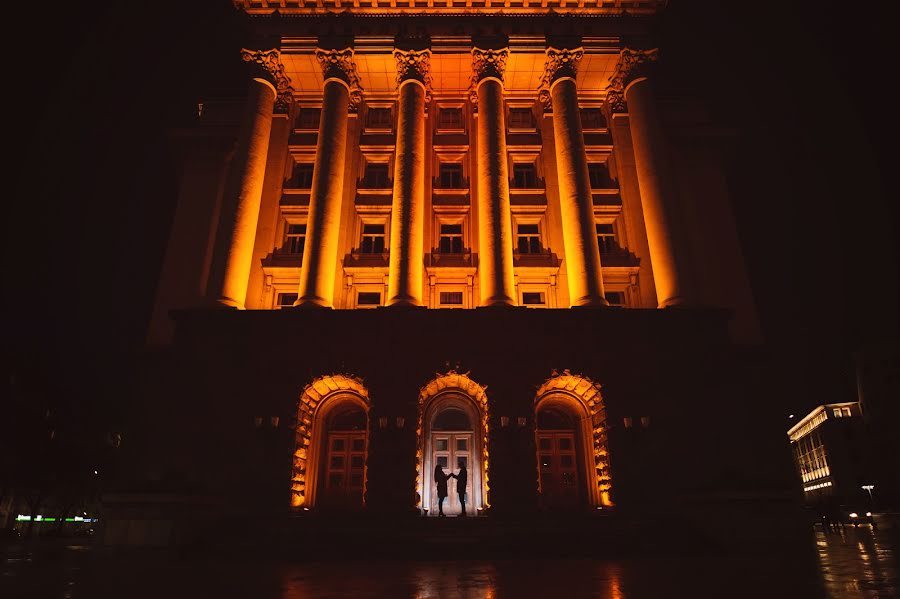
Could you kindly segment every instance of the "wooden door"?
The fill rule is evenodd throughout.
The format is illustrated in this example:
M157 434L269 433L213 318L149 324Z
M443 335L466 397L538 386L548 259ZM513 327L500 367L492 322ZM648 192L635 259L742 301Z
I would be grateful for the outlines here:
M325 466L325 502L328 507L336 508L351 509L362 507L363 501L366 436L365 432L331 432L328 436L328 449Z
M537 442L542 504L548 507L561 508L572 508L577 506L579 502L579 480L577 468L576 443L574 430L537 430Z
M461 460L465 465L467 470L466 503L466 510L469 515L474 513L474 506L472 501L473 491L473 466L471 458L472 452L473 433L469 431L441 431L432 433L432 477L435 465L440 465L446 474L458 472L458 464ZM448 481L448 497L444 500L443 510L446 515L457 515L462 511L457 491L457 481L454 477ZM433 515L438 514L438 499L435 481L430 481L432 491L429 512Z

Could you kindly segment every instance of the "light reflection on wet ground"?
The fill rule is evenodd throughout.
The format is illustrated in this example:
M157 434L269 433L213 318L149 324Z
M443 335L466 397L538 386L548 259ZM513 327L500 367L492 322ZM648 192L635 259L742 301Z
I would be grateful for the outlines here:
M6 553L0 572L0 597L96 598L193 597L249 597L263 599L290 599L356 597L429 598L584 597L640 599L662 597L794 597L873 598L900 597L896 539L865 527L826 534L817 529L811 537L808 554L792 556L781 552L777 536L773 536L772 552L752 555L679 555L613 559L504 559L456 561L437 555L434 560L363 560L310 563L249 558L181 556L158 552L103 553L82 547L61 545L44 553Z

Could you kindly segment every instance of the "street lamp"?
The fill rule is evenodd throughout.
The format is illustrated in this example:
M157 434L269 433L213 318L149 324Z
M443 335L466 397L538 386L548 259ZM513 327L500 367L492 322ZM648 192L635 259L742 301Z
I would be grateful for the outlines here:
M872 490L874 489L874 485L870 484L862 485L861 488L867 491L869 495L870 499L870 513L875 511L874 506L874 502L872 494ZM873 519L873 530L875 525Z
M868 493L870 498L870 502L873 502L872 491L874 489L874 485L868 484L870 485L862 485L862 489L866 490Z

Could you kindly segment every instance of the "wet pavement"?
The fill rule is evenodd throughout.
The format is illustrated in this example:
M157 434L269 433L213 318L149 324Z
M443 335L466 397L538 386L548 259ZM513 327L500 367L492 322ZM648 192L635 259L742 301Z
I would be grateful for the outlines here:
M825 533L818 527L810 534L807 552L785 553L774 537L771 551L751 554L665 555L619 558L457 560L448 553L403 560L379 559L375 550L371 559L317 561L266 558L233 552L214 557L155 550L113 552L82 545L44 543L33 550L6 551L0 572L0 597L94 598L237 597L293 599L349 597L433 598L584 597L640 599L662 597L769 597L900 598L897 537L865 526Z

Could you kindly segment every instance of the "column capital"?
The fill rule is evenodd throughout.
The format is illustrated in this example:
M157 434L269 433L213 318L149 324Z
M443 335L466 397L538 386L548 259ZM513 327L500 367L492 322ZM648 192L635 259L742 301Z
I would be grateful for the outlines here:
M280 51L275 48L268 50L253 50L242 48L241 53L242 60L255 66L263 77L275 86L276 90L275 112L285 113L289 111L293 102L293 89L290 79L287 75L283 64L280 60Z
M628 48L622 48L613 75L609 78L610 88L623 92L630 83L639 78L647 78L658 62L659 58L659 50L655 48L647 50L636 50Z
M326 80L336 78L347 84L350 94L350 107L353 112L357 109L362 98L362 88L354 60L354 49L348 48L332 50L317 48L315 52L316 57L323 71L323 75Z
M425 101L426 103L426 109L431 100L432 92L432 81L430 60L431 54L431 49L415 50L403 50L395 47L393 54L397 64L398 73L397 80L398 89L405 81L417 81L422 83L426 91Z
M613 115L627 112L627 108L624 91L611 88L607 88L607 94L601 108L608 123L611 123Z
M397 86L408 80L414 80L419 81L424 84L426 88L430 88L432 80L430 62L431 50L427 49L419 51L415 50L403 50L395 48L392 53L397 63L398 76L397 79Z
M648 77L659 61L659 52L657 48L646 50L636 50L628 48L622 48L613 75L609 77L609 85L607 89L607 97L603 107L608 122L613 114L626 112L625 90L629 84L638 79Z
M474 86L483 79L487 77L494 77L498 79L502 82L504 77L506 65L509 54L509 48L493 49L482 49L474 46L471 51L473 62L473 69L472 82Z
M551 101L550 96L550 89L555 81L565 77L576 79L578 65L584 54L583 48L561 49L550 47L545 50L547 58L544 65L544 71L539 88L539 99L544 106L545 110L549 110Z
M483 80L490 77L498 79L503 84L507 60L509 55L509 48L491 49L485 49L473 47L471 51L472 57L473 72L470 80L469 95L474 108L477 110L477 92L478 84Z

